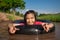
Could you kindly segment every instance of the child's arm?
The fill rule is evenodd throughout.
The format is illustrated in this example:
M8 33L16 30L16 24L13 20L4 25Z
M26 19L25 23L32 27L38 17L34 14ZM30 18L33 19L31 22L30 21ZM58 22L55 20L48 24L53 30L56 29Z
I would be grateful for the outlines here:
M18 24L14 23L13 26L17 26L21 24Z
M21 23L17 24L19 23L14 23L13 26L24 25L24 23Z

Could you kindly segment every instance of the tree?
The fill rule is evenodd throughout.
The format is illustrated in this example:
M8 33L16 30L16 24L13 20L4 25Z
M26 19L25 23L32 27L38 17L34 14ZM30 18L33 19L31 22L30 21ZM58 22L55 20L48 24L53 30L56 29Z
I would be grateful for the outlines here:
M15 15L19 16L21 14L18 12L16 12Z
M15 17L15 12L16 14L15 8L16 8L20 7L18 8L23 9L25 8L25 2L22 0L0 0L0 11L4 11L5 12L10 11L11 8L13 11L13 17ZM14 20L15 20L15 19L14 18Z
M0 10L5 11L5 13L8 9L8 11L12 8L15 12L15 8L19 7L20 9L24 9L25 7L25 2L22 0L0 0Z
M39 16L43 16L47 14L39 14Z

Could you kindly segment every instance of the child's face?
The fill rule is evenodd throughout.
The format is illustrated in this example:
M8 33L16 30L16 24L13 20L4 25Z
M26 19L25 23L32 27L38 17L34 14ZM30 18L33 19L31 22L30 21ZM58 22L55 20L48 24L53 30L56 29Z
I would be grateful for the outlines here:
M27 14L26 19L27 24L29 25L33 25L35 21L35 17L34 14L30 13L31 14Z

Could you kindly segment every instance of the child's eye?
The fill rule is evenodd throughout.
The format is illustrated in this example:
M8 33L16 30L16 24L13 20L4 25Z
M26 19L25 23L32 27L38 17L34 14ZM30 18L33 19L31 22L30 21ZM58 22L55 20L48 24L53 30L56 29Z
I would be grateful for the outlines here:
M28 19L30 18L25 18Z
M31 17L31 19L34 19L34 17Z
M31 17L32 20L34 17Z

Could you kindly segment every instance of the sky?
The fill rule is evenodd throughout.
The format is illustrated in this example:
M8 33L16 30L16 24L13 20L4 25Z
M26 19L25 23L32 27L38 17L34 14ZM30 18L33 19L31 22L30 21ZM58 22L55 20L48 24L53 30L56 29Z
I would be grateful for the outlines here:
M23 0L26 2L25 7L25 8L22 12L24 13L29 10L34 10L38 12L39 13L59 13L60 11L60 0Z

